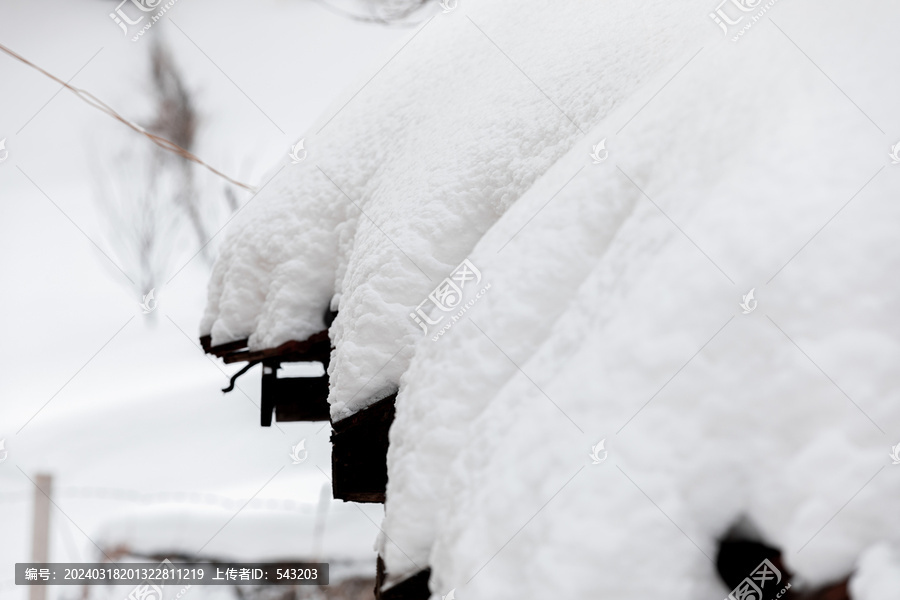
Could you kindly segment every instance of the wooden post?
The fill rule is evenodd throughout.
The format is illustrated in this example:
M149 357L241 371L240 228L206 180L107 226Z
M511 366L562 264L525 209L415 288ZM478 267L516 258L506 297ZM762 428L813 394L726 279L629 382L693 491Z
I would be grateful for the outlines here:
M331 487L328 482L324 482L321 488L317 509L315 523L313 533L313 538L311 554L311 558L313 562L319 562L322 556L324 538L326 523L332 499Z
M38 474L35 478L36 488L34 494L33 533L32 540L32 562L39 563L49 562L49 528L52 487L52 475ZM46 600L46 585L34 585L29 587L30 593L30 600Z
M431 595L429 584L431 569L425 568L405 579L396 583L388 589L382 589L388 576L385 570L385 566L382 558L378 555L376 565L376 582L374 592L376 600L427 600Z
M395 415L396 393L332 424L332 482L334 498L346 501L380 503L384 502L388 477L387 468L387 455L389 443L389 431Z

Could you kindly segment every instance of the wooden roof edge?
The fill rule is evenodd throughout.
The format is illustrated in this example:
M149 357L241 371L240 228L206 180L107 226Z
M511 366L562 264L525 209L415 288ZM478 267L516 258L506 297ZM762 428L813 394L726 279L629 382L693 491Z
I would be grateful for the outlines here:
M392 418L397 392L394 393L371 404L344 418L337 421L332 421L333 434L340 434L359 425L363 425L388 417Z
M388 584L389 575L386 570L383 558L379 554L376 561L375 594L376 600L427 600L431 595L429 587L429 582L431 575L431 568L427 566L416 571L397 581Z
M208 334L200 337L200 343L202 348L206 353L214 355L218 357L246 348L248 343L248 338L241 339L214 346L211 343L211 335Z
M282 344L277 347L259 350L252 350L248 348L249 338L244 338L213 346L211 334L202 335L199 339L201 347L207 354L211 354L223 359L227 363L260 360L271 358L289 357L293 361L317 360L317 358L307 359L302 356L308 352L315 346L329 339L328 330L337 315L336 311L327 310L323 317L325 329L315 333L304 340L292 340Z
M250 362L279 358L287 362L296 362L321 360L323 354L330 353L330 341L327 328L314 334L304 340L291 340L273 348L258 350L251 350L247 348L247 339L239 340L215 346L208 346L209 342L201 338L201 344L206 352L222 359L225 363Z

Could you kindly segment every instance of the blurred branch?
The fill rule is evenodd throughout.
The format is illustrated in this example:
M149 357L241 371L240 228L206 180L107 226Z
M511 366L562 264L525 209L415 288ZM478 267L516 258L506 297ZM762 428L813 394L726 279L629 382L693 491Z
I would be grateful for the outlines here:
M155 121L148 128L156 134L173 140L180 146L188 150L193 150L198 120L193 101L171 56L157 38L151 50L151 74L157 98L157 115ZM179 167L181 174L181 183L176 192L175 203L184 210L193 228L206 259L205 245L209 237L199 205L199 198L194 189L194 181L190 163L179 160Z
M94 177L97 183L95 198L101 213L107 221L108 239L127 270L136 275L136 280L142 293L146 293L155 288L166 272L174 248L178 222L170 212L165 210L158 199L170 182L164 178L160 157L155 153L148 157L135 155L135 151L130 149L119 153L111 160L100 160ZM108 161L121 167L113 170L104 168Z
M108 239L129 271L135 273L142 294L148 294L159 286L185 233L189 230L200 249L199 253L208 266L212 261L209 248L210 231L215 228L220 209L204 199L209 195L199 193L193 165L180 154L171 154L157 147L123 143L116 155L98 157L94 164L97 185L96 200L107 225ZM171 55L161 42L155 40L150 53L150 79L152 86L153 112L145 127L137 126L149 135L172 140L188 152L194 147L200 120L195 102ZM236 211L238 204L234 188L226 186L225 202L230 214ZM116 165L114 169L106 168L108 164Z
M233 184L251 191L255 191L253 187L233 179L206 163L196 156L176 143L154 134L147 132L144 128L121 116L113 109L87 91L70 85L2 44L0 44L0 50L23 63L35 69L72 92L85 102L111 116L131 129L145 136L162 149L174 153L202 166Z

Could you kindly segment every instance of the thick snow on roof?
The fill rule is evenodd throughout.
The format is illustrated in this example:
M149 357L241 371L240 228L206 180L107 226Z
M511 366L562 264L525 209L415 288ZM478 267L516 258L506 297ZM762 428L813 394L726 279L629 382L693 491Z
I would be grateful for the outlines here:
M891 167L883 127L900 131L885 107L900 95L899 58L884 53L891 40L870 30L870 10L829 0L812 13L770 13L734 45L688 3L643 3L639 12L624 1L573 7L488 1L469 14L493 42L459 12L429 23L309 144L310 159L285 169L252 204L216 266L205 327L216 344L249 335L256 348L302 338L324 326L321 317L333 294L341 311L330 333L336 347L330 369L335 419L398 388L397 415L391 433L386 514L380 551L395 580L430 565L433 597L504 598L715 598L727 595L713 567L717 542L737 521L748 519L804 585L817 586L855 574L851 587L861 600L884 600L896 591L900 522L890 504L900 490L888 453L900 433L898 288L890 276L899 269L897 173ZM478 270L487 292L434 341L407 316L466 257ZM900 9L878 6L879 20L900 26ZM595 165L588 153L604 138L609 157ZM553 101L544 96L497 48L501 48ZM840 89L816 65L841 74ZM559 104L585 135L551 104Z
M408 350L422 334L408 314L460 262L493 222L551 165L577 142L584 144L583 130L599 121L674 56L684 58L694 30L704 26L675 3L654 1L654 19L635 13L624 0L591 5L528 4L495 0L481 4L470 16L460 11L436 16L415 33L388 64L319 127L320 134L304 138L308 157L300 164L285 164L239 216L222 250L209 285L209 304L200 330L217 344L248 337L252 348L269 348L293 339L301 340L324 328L323 317L330 305L340 310L330 334L335 348L330 366L332 415L337 420L395 391L412 353ZM635 37L636 29L654 37L653 45Z
M410 561L431 566L435 599L455 588L461 598L617 597L715 598L727 595L714 570L716 542L741 516L751 519L769 543L783 548L787 565L808 585L820 585L849 576L864 550L886 539L900 544L900 522L889 506L900 490L895 473L881 473L900 428L896 286L886 279L900 267L896 173L879 171L888 161L882 134L775 28L757 28L739 44L697 39L705 48L644 112L607 143L610 159L596 166L580 147L558 162L487 233L469 256L492 288L439 343L423 340L401 382L389 455L389 480L382 552L397 579L410 573ZM853 585L866 600L892 597L899 561L885 550L865 556ZM839 31L861 64L877 65L878 44L858 48L868 29L850 12ZM587 137L597 140L622 127L648 97L640 94L611 114ZM862 98L897 97L898 81L862 70L855 83L875 84ZM744 315L738 302L753 287L757 310ZM588 454L603 439L609 459L596 466ZM828 60L849 50L816 47ZM664 86L668 73L648 87Z
M888 598L898 590L900 590L900 549L887 543L882 543L875 546L865 552L860 559L857 572L851 581L850 589L853 600L879 600Z

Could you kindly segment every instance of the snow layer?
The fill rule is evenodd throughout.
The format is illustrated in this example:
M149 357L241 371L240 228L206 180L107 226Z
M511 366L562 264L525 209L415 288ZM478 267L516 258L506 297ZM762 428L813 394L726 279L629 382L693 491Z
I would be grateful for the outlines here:
M877 598L895 568L878 543L900 543L900 524L891 505L900 488L887 453L900 432L898 287L890 276L899 269L897 174L889 169L885 136L841 90L868 108L900 96L896 63L884 36L871 32L870 15L900 27L900 8L829 1L793 14L769 14L734 45L690 2L562 4L493 1L431 20L308 144L309 159L283 168L244 212L215 269L204 328L217 344L249 335L252 347L268 347L315 332L328 305L341 309L330 333L336 347L330 369L335 420L400 388L389 456L388 501L380 550L394 579L430 565L434 599L456 589L460 598L616 597L620 599L725 597L712 562L718 537L744 518L783 553L800 586L816 586L846 577L859 564L853 592ZM424 337L407 314L467 256L491 289L436 342ZM604 138L611 155L594 165L588 152ZM603 440L602 461L594 465L588 453ZM746 315L738 304L752 288L755 296ZM815 65L840 74L840 90Z
M854 600L889 600L896 597L900 588L900 554L895 546L886 543L882 543L869 549L862 555L855 573L850 582L850 592Z
M440 343L421 342L401 384L391 441L383 555L395 577L407 575L408 560L431 566L433 599L454 590L465 598L617 597L724 598L712 561L718 537L743 516L752 520L769 542L783 548L788 565L806 585L816 586L848 576L862 552L882 540L900 541L900 523L890 505L900 492L900 480L889 471L890 434L900 433L900 406L897 401L900 324L894 312L900 289L885 277L900 268L896 174L878 171L888 162L881 133L775 28L757 27L738 44L697 39L705 50L609 143L610 159L601 165L589 164L588 149L579 147L561 160L498 221L470 254L492 289ZM853 60L866 65L849 84L874 83L864 98L896 97L900 89L887 70L872 71L884 46L862 43L869 33L860 13L832 1L820 10L843 15L839 32L845 48L815 47L829 61L853 48ZM651 91L632 97L587 136L594 142L620 129L649 98ZM859 583L892 575L876 557L862 563ZM753 287L759 309L745 316L737 303ZM604 439L609 459L595 466L588 455ZM881 17L900 24L900 11L881 7ZM660 89L677 66L647 87Z
M209 285L209 302L200 330L218 344L247 337L252 348L273 347L292 339L303 339L324 327L323 316L330 305L340 310L330 332L335 349L330 366L332 417L337 420L395 391L412 355L408 350L422 334L408 314L464 257L497 218L583 135L583 130L596 123L675 56L683 59L694 30L704 25L683 9L690 3L652 2L653 20L631 9L625 0L592 4L530 3L527 10L512 0L491 0L464 12L465 7L430 19L391 59L382 60L375 75L336 109L304 143L309 155L301 164L285 164L239 216L224 245Z

